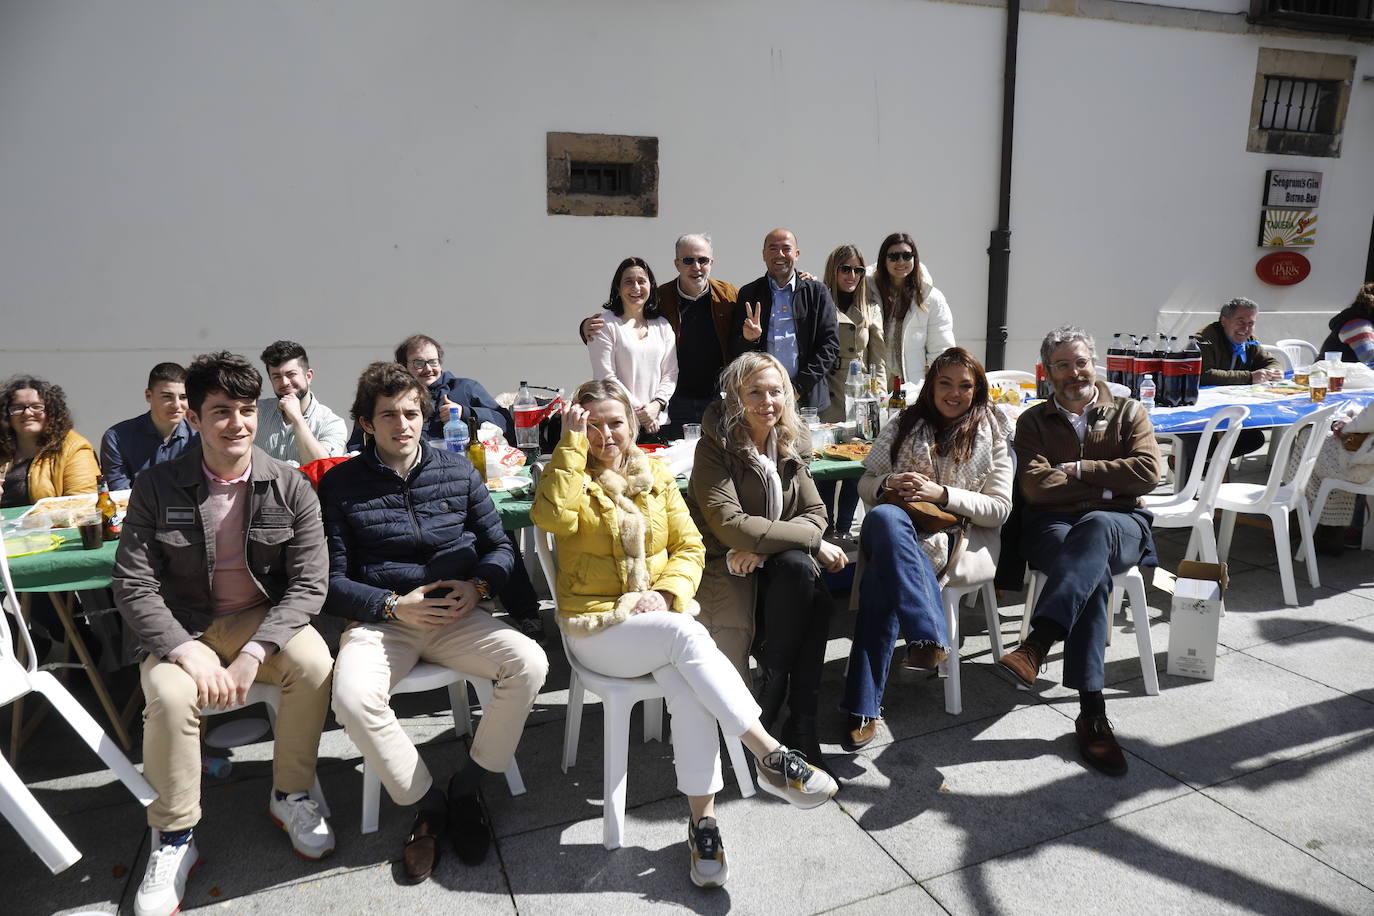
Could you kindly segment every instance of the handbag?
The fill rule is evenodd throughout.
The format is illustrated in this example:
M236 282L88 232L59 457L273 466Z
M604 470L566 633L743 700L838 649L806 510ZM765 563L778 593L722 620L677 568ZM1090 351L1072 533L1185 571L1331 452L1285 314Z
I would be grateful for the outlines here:
M1345 450L1349 452L1357 452L1370 434L1361 432L1359 433L1347 433L1342 441L1342 445Z
M965 520L929 501L921 500L906 501L893 491L885 490L880 502L900 507L905 510L917 529L927 534L937 533L949 527L961 524Z

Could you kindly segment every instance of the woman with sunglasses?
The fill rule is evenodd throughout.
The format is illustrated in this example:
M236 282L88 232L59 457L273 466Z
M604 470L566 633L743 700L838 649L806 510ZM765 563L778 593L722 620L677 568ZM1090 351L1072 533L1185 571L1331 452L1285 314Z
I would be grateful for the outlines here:
M32 376L15 376L6 383L3 393L4 410L0 417L0 471L3 475L3 493L0 497L0 507L25 506L43 498L96 492L96 478L100 471L91 443L73 430L72 417L66 406L64 391L58 386Z
M823 280L836 305L840 355L827 377L832 401L819 417L826 422L843 422L846 413L845 388L850 362L855 359L875 373L886 390L886 351L882 310L877 299L870 296L869 286L865 281L866 266L863 254L854 244L844 244L833 250L827 260ZM818 482L817 486L835 532L847 537L852 525L859 497L857 479L848 479L839 485L839 507L835 508L836 483L832 481Z
M886 237L879 249L877 264L868 270L869 296L880 304L887 351L887 373L908 378L921 375L937 356L955 345L952 313L942 293L933 286L929 272L921 262L913 238L906 233L896 232Z
M642 258L628 257L620 263L614 275L608 300L600 317L604 323L589 342L588 348L594 380L609 380L622 386L628 392L639 430L639 441L660 441L659 428L667 423L667 406L676 388L678 373L675 335L671 325L659 312L656 284L650 266Z

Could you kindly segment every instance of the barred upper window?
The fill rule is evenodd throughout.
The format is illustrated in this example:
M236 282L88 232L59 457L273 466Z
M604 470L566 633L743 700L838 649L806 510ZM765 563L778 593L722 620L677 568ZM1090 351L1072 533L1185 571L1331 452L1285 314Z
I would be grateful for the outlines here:
M1266 76L1259 126L1263 130L1281 130L1330 135L1334 133L1337 103L1339 99L1339 84L1335 82L1282 76Z

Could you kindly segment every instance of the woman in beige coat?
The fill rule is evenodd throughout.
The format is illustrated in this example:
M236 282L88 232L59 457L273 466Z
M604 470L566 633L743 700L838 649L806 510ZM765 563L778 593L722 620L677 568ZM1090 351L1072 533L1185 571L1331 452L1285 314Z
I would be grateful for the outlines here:
M961 585L991 579L995 571L1000 527L1011 511L1012 464L1004 421L990 402L987 378L979 362L963 349L953 346L934 359L917 400L881 432L866 461L859 492L871 508L862 529L861 548L865 563L843 704L854 720L842 746L854 751L873 741L880 723L880 703L898 634L907 640L906 667L931 670L958 648L949 645L940 591L944 584ZM929 501L968 521L963 526L928 535L916 528L904 507L880 502L888 494L902 502Z
M698 596L703 623L748 683L748 659L758 619L763 629L760 657L764 676L758 694L765 728L775 726L785 699L790 713L782 733L785 742L820 763L815 723L820 677L831 609L830 595L821 579L821 569L838 570L848 561L842 549L822 539L827 517L803 457L810 446L798 419L792 386L778 361L768 353L748 352L740 356L721 373L725 399L710 406L704 416L688 492L689 507L706 545L707 564Z

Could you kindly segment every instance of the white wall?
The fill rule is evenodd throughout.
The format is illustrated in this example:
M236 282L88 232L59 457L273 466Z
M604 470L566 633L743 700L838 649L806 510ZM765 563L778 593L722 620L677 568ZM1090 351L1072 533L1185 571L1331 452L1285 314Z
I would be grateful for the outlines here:
M298 338L310 350L323 400L345 411L358 369L416 329L444 339L450 367L502 391L521 379L573 385L589 373L573 323L603 300L617 261L641 253L670 276L671 240L686 230L715 235L718 276L740 284L761 274L760 239L775 224L797 231L805 267L817 273L832 246L853 240L871 256L888 230L910 230L955 311L959 341L983 352L988 232L995 220L1004 14L995 8L906 0L648 4L628 0L291 4L262 0L97 4L50 0L0 5L0 372L37 371L65 385L87 437L141 408L140 387L152 363L225 346L254 356L272 338ZM1022 20L1012 257L1011 364L1027 364L1045 327L1073 319L1101 334L1150 326L1159 307L1212 303L1243 293L1271 308L1304 307L1328 314L1347 302L1362 276L1374 198L1366 173L1373 142L1368 88L1356 83L1342 160L1308 160L1243 152L1256 50L1261 44L1357 52L1340 43L1208 33L1027 14ZM544 210L544 133L551 130L645 134L660 137L660 216L656 219L550 217ZM1289 293L1262 288L1253 273L1260 179L1270 167L1314 168L1327 173L1313 277Z

